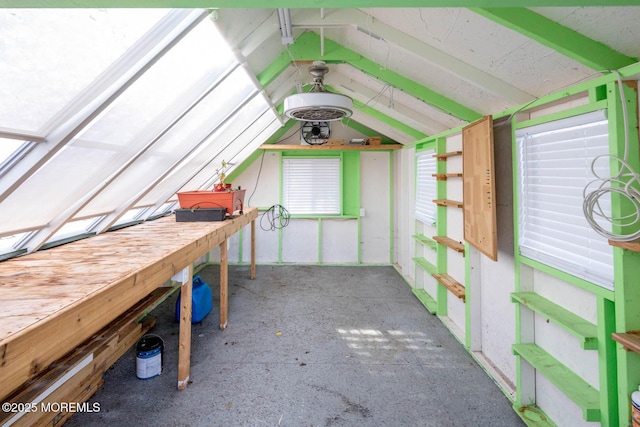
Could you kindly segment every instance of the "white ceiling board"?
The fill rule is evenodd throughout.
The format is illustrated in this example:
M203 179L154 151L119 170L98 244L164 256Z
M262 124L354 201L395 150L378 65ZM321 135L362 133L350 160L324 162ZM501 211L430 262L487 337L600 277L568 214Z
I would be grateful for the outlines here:
M387 9L367 9L375 18L397 28L403 28L415 37L440 49L526 92L538 97L584 79L593 75L593 71L579 63L567 58L519 33L499 25L467 9L426 8L428 9L399 9L391 12ZM470 97L475 97L475 92L463 90ZM500 111L495 109L496 104L489 106L490 112ZM487 111L480 108L481 113ZM445 94L451 93L444 89Z
M323 26L348 26L376 37L382 38L393 46L430 63L438 67L442 71L453 74L466 81L502 97L512 102L524 103L534 99L531 95L516 88L499 79L472 66L428 44L421 41L402 31L402 27L398 29L385 24L373 18L365 12L357 9L345 9L341 10L332 10L323 18L319 18L317 14L297 15L297 24L306 25L312 28Z
M636 6L626 7L590 7L568 8L529 8L533 11L557 22L562 25L572 29L587 37L600 42L623 54L636 58L640 57L640 24L640 7Z
M475 110L481 114L488 114L506 109L514 104L479 88L449 73L445 73L437 67L420 58L418 58L399 49L395 49L387 42L376 40L357 30L349 30L349 35L347 39L347 47L380 64L382 69L389 69L458 103Z
M413 142L416 139L412 137L368 115L357 110L355 110L352 116L347 120L352 120L363 125L380 134L386 136L399 143L404 144Z
M232 45L236 46L249 36L266 21L269 21L274 11L273 9L218 9L211 12L210 17L218 26L228 42Z
M279 105L283 101L285 97L296 92L295 87L300 78L299 73L292 67L290 67L279 75L266 89L267 94L275 105Z
M425 103L411 94L395 88L392 93L393 102L397 105L399 104L416 112L419 116L428 118L426 123L435 122L431 125L436 127L436 123L444 125L447 129L459 126L466 122L443 112ZM389 90L383 91L386 85L379 80L357 69L348 65L335 65L331 67L341 74L354 81L372 90L377 94L381 92L388 97L390 93ZM329 73L326 79L330 79L331 75Z
M383 86L378 89L373 89L364 85L363 79L353 78L339 72L335 72L332 77L327 79L327 83L344 94L349 96L390 116L424 133L431 135L442 132L450 127L433 119L431 116L423 114L416 110L414 106L410 107L403 103L410 98L406 93ZM339 71L350 67L342 65L336 71Z
M427 118L419 118L416 113L396 103L391 104L389 98L381 96L376 98L376 93L352 80L334 75L331 84L337 91L369 106L384 114L409 126L427 135L432 135L446 130L446 127ZM425 124L429 121L429 125Z

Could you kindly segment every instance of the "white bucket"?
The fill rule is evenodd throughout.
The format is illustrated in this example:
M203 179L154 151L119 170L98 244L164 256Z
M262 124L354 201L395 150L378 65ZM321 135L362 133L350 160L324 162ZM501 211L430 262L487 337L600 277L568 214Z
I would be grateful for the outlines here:
M163 365L162 360L164 344L163 340L158 335L144 335L138 342L136 346L136 374L139 379L147 379L152 378L161 374Z

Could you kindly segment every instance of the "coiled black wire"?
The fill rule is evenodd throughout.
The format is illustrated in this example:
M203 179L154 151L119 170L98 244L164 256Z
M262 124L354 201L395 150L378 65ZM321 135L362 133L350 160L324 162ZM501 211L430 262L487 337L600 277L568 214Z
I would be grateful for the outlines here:
M278 204L272 206L261 215L260 224L261 229L265 231L273 231L277 229L281 229L287 226L289 222L290 215L286 208ZM268 227L263 226L263 221L265 221L265 217Z

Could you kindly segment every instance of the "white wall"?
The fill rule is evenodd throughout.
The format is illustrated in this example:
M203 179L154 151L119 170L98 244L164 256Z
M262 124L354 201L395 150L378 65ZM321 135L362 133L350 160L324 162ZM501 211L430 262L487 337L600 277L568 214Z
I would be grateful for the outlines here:
M360 205L364 212L364 216L360 218L361 230L361 262L368 264L391 264L391 203L390 152L362 152L360 156L361 167L360 194L361 200Z
M384 151L362 152L360 154L360 204L364 211L364 216L353 218L291 218L283 229L270 230L269 212L265 213L265 209L280 203L280 163L281 157L279 152L267 152L252 163L231 185L246 188L245 205L260 208L259 216L256 222L256 262L261 263L344 264L391 264L392 243L391 234L391 153ZM247 263L250 256L250 228L246 226L242 233L238 233L230 239L229 261ZM344 137L358 137L353 132L346 134L341 123L333 126ZM289 139L299 138L299 133L295 132ZM219 260L214 252L212 260Z

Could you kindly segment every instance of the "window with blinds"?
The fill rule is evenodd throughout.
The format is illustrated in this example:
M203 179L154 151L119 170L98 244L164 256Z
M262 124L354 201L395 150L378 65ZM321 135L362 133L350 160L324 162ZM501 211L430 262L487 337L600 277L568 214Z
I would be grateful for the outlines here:
M308 215L341 215L341 160L337 158L283 158L283 204L290 214Z
M595 232L589 225L583 213L583 190L594 178L592 171L592 162L597 156L609 153L608 132L608 123L603 110L522 129L516 132L517 150L519 169L519 250L522 255L603 287L613 290L613 251L606 239ZM609 176L608 161L598 161L593 165L599 176ZM608 196L600 199L601 206L606 213L611 211L610 200Z
M433 176L436 172L436 158L434 157L435 151L432 149L419 152L416 155L416 197L415 218L426 224L434 224L436 220L436 206L433 200L436 199L436 180Z

